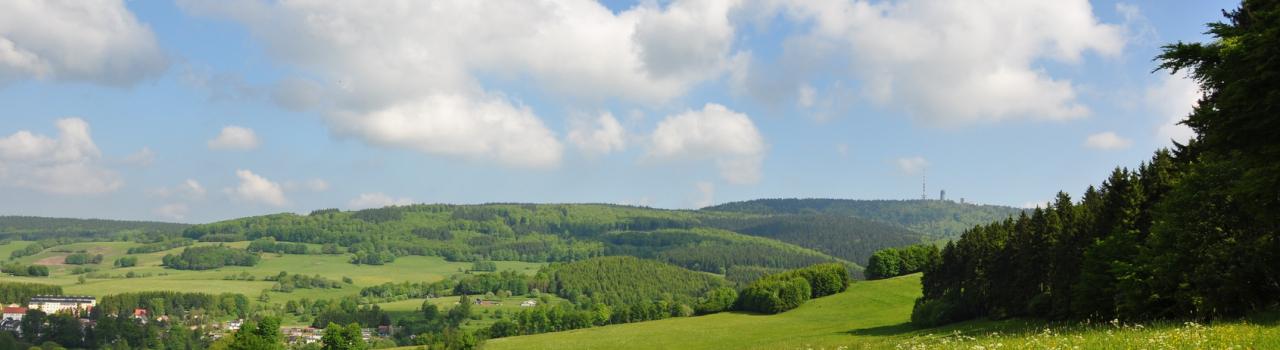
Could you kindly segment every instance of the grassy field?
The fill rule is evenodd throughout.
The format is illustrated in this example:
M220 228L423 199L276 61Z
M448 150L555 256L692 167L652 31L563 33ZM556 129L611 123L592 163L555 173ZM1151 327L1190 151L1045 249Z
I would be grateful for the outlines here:
M21 258L16 261L28 264L36 263L50 266L50 277L19 277L0 275L0 281L18 281L62 285L66 294L100 296L125 292L148 291L197 291L211 293L241 293L254 300L265 290L270 289L274 282L263 281L264 277L273 276L282 271L292 274L318 275L338 282L347 276L354 282L339 289L297 289L290 293L268 292L271 303L279 303L306 298L314 299L337 298L358 293L360 288L390 282L428 282L440 280L461 272L471 267L470 263L448 262L439 257L407 256L385 265L355 265L348 263L349 255L292 255L262 254L261 263L252 267L234 266L202 271L174 270L160 266L164 254L178 254L183 248L144 254L135 254L139 266L115 269L112 265L116 258L127 255L127 249L140 244L129 242L94 242L71 244L54 247L38 254ZM104 254L102 264L84 265L99 268L98 272L109 274L114 278L89 278L83 283L78 282L80 275L70 274L75 265L61 265L64 257L74 251L83 251L93 254ZM513 270L530 274L535 273L542 264L518 262L497 262L499 270ZM26 246L29 242L16 241L0 247L0 256L8 257L9 252ZM243 271L255 277L255 281L226 280L225 276L241 274ZM249 242L232 242L228 246L245 247ZM146 277L124 278L130 272ZM196 243L200 245L209 245L218 243Z
M915 329L907 324L914 299L919 296L919 274L885 280L855 283L844 293L811 301L795 310L772 316L731 313L610 326L563 332L489 340L485 349L851 349L1112 349L1125 348L1173 349L1280 348L1280 327L1277 315L1262 315L1246 320L1206 325L1193 323L1171 322L1144 325L1104 324L1047 324L1035 321L972 321L931 329Z
M501 300L499 305L473 305L472 312L478 319L469 319L462 327L466 329L477 329L487 327L500 319L499 315L504 314L510 315L526 308L521 307L520 303L527 300L534 299L527 296L512 296ZM391 315L394 321L409 315L418 313L424 301L430 300L431 303L437 305L442 312L455 306L459 299L456 295L445 297L426 299L409 299L377 304ZM553 303L567 302L567 300L545 293Z

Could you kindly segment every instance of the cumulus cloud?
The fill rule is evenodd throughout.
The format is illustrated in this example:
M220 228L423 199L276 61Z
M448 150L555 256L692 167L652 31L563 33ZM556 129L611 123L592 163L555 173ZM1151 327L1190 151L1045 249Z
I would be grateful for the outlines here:
M1087 137L1084 144L1086 147L1101 150L1115 150L1127 148L1132 144L1131 140L1123 138L1113 132L1108 131L1094 134Z
M1148 88L1145 99L1149 109L1158 114L1162 122L1157 128L1156 133L1162 140L1170 140L1184 144L1195 136L1195 132L1188 126L1178 124L1190 114L1201 96L1201 91L1195 81L1183 76L1173 75L1168 75L1155 85Z
M278 207L287 205L288 201L280 185L254 173L248 170L237 170L236 175L239 179L239 183L237 187L227 189L227 192L235 199L247 202L253 202L265 204Z
M254 130L247 128L233 125L224 127L219 134L219 135L207 142L207 146L211 149L216 150L233 150L242 151L255 149L259 146L260 142Z
M564 148L534 112L503 92L486 86L486 80L516 79L535 83L540 89L569 98L595 100L618 98L642 103L663 102L683 95L697 84L721 76L730 64L735 30L729 16L737 1L679 1L664 5L649 2L617 13L594 1L510 1L488 2L458 1L390 3L224 1L190 0L180 3L190 13L229 19L246 25L278 61L298 67L308 79L286 80L277 86L272 99L291 109L317 109L340 135L354 136L371 144L526 167L557 166Z
M396 206L413 204L413 200L405 197L397 198L392 197L384 193L378 192L374 193L364 193L351 200L347 203L347 207L351 209L359 209L378 208L396 205Z
M807 32L789 40L785 57L798 56L797 62L821 62L832 57L844 60L854 79L861 81L865 96L883 106L898 106L917 119L927 123L944 125L1005 120L1018 118L1060 120L1082 117L1091 113L1086 106L1077 101L1075 87L1070 80L1054 77L1039 66L1042 60L1073 64L1081 61L1086 52L1118 57L1126 42L1121 26L1099 22L1087 0L1048 1L1027 1L1013 0L976 2L913 0L874 3L867 1L817 0L793 2L766 2L792 20L810 25Z
M914 156L912 157L906 157L898 158L895 162L899 170L903 173L909 175L914 175L919 174L928 167L928 162L924 157L918 156Z
M568 135L568 140L584 153L593 156L606 154L625 149L626 143L626 136L624 128L611 113L603 113L592 121L578 120L571 120L572 127Z
M506 164L535 168L556 166L561 159L563 146L533 113L529 108L510 104L501 99L476 100L462 95L433 95L417 101L394 105L367 113L339 113L332 120L340 133L355 135L377 145L417 150L423 152L472 159L496 161Z
M130 85L148 77L159 75L167 68L167 60L159 48L153 33L146 25L139 22L121 0L91 1L47 1L17 0L0 2L0 84L19 79L34 79L64 81L82 81L108 85Z
M124 185L117 173L102 166L99 160L102 154L92 139L88 123L78 118L68 118L55 121L59 132L57 139L23 130L0 139L0 185L31 189L52 194L96 194L114 191Z
M650 139L650 149L647 157L658 159L715 160L723 179L733 184L746 184L759 182L761 175L761 168L766 148L763 138L751 120L744 114L730 110L724 106L714 103L705 105L701 110L691 110L667 117L658 124Z

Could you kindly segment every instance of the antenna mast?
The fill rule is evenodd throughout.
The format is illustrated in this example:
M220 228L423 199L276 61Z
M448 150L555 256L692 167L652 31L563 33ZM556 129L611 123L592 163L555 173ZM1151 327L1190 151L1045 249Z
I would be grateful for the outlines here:
M927 200L927 172L926 170L922 170L922 193L921 200Z

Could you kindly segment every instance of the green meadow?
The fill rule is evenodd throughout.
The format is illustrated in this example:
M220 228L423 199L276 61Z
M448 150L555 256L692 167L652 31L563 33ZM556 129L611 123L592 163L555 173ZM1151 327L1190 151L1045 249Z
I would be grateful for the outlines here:
M916 329L908 323L914 299L919 297L919 273L885 280L856 282L844 293L813 300L794 310L775 315L756 315L735 312L601 327L561 332L488 340L485 349L1017 349L1222 349L1231 348L1254 349L1280 348L1280 329L1277 315L1261 315L1244 320L1206 324L1183 322L1164 322L1153 324L1056 324L1026 320L971 321L930 329Z
M318 275L338 282L349 276L353 283L338 289L296 289L289 293L267 292L271 303L283 303L289 300L338 298L359 293L360 288L390 282L433 282L464 272L471 267L471 263L449 262L440 257L406 256L384 265L355 265L348 262L350 254L324 255L285 255L263 252L260 263L252 267L231 266L201 271L168 269L160 266L163 255L180 253L183 248L144 254L134 254L138 259L138 266L126 268L113 268L113 262L118 258L126 255L128 248L140 245L132 242L92 242L61 245L38 254L17 259L21 263L48 265L51 271L50 277L20 277L1 275L0 281L17 281L61 285L66 294L98 296L128 292L149 291L195 291L209 293L241 293L254 300L275 283L263 279L283 271L291 274ZM72 271L77 265L61 264L66 255L77 251L104 255L103 263L82 265L97 268L97 274L108 274L113 278L88 278L82 283ZM529 274L536 273L542 263L496 262L499 270L514 270ZM0 246L0 253L7 257L10 252L23 247L31 242L16 241ZM254 277L254 281L229 280L225 277L247 273ZM232 242L225 245L241 248L247 246L248 242ZM129 272L142 277L126 278ZM196 243L201 246L220 243Z

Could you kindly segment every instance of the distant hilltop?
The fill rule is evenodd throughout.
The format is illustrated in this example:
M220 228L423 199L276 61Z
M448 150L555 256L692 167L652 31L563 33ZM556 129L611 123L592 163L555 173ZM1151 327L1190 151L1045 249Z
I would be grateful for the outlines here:
M1019 215L1024 209L1005 206L993 205L966 204L947 200L868 200L805 198L785 198L783 199L760 199L726 203L701 209L705 211L713 211L760 214L818 214L846 216L881 222L906 228L932 236L937 239L948 239L958 237L963 231L975 226Z

